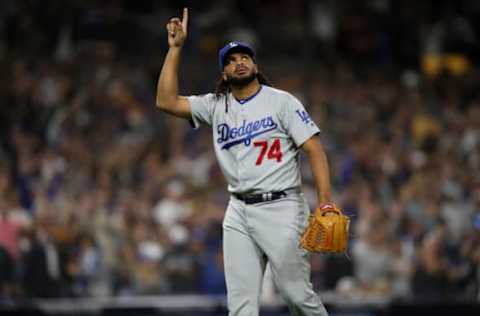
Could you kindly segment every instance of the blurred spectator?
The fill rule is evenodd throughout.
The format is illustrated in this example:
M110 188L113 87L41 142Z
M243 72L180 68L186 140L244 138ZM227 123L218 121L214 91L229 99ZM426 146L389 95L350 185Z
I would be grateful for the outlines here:
M102 281L101 256L98 248L95 244L93 238L85 235L86 236L79 236L80 240L75 243L78 244L78 249L74 249L74 254L70 257L70 261L68 264L68 272L72 280L72 287L73 293L77 296L88 296L98 294L96 290L96 285Z
M204 248L200 258L200 283L199 285L200 293L207 294L226 294L226 288L224 272L222 247L221 249L222 241L222 223L213 220L208 223L204 231L198 232L199 236L203 242Z
M201 263L199 292L202 294L219 295L226 295L226 288L224 272L223 259L223 254L220 248L212 252L208 252L202 256Z
M5 300L6 302L9 298L13 296L13 287L15 279L15 275L14 264L12 259L8 252L0 245L0 303Z
M175 224L189 216L191 213L191 207L189 206L185 197L186 193L185 191L186 189L184 184L180 181L170 181L166 186L165 191L165 196L154 208L154 217L157 223L165 227L171 227Z
M192 244L188 243L190 237L187 228L181 225L175 225L169 229L168 233L170 242L170 247L166 253L162 263L165 269L165 273L168 280L169 288L169 292L175 294L193 294L197 291L199 283L199 270L200 266L199 258L200 254L195 252Z
M0 245L4 250L8 252L9 257L14 258L18 258L19 252L18 246L18 242L21 226L21 225L13 220L10 215L10 208L6 205L1 205L0 212Z
M441 255L443 238L445 233L445 228L441 227L436 229L428 234L422 243L418 256L419 261L413 277L413 295L419 300L439 300L450 295L450 285L447 268L445 260Z
M354 276L360 289L365 292L384 294L391 292L390 285L391 281L393 258L386 235L385 220L380 220L372 223L372 225L365 234L355 241L353 245L352 252L354 268Z
M56 247L45 223L39 223L26 242L22 255L22 284L26 295L30 297L41 297L45 298L60 297L65 294L61 281L61 271L59 253Z

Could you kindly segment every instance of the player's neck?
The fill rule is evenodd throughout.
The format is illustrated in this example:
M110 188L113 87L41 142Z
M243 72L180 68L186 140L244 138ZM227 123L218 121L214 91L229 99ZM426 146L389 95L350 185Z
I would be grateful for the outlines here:
M261 87L260 82L259 84L258 79L256 79L244 86L240 87L231 86L231 90L234 97L238 100L243 100L248 98L254 95L258 92Z

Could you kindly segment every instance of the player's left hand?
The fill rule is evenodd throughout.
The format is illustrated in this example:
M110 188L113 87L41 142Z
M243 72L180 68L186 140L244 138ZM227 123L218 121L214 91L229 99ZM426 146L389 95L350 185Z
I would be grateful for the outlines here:
M334 203L326 203L319 206L314 213L310 216L308 224L303 234L300 242L300 246L305 249L312 252L320 252L329 253L342 252L346 251L348 242L349 222L350 220L348 216L344 215L340 209Z

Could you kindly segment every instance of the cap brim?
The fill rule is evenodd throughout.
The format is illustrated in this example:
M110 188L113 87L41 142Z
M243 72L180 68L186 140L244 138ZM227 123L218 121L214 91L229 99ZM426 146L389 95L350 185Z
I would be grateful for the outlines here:
M222 63L223 67L225 66L225 62L228 56L235 53L241 53L239 52L247 53L249 56L253 58L255 55L254 51L250 48L246 46L239 46L241 45L230 48L226 51L222 59Z

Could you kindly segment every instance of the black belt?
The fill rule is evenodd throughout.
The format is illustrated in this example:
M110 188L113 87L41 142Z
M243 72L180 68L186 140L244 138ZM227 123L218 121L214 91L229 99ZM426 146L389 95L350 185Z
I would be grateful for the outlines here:
M233 193L234 196L238 199L246 203L247 204L253 204L270 201L276 200L286 196L288 194L284 191L273 191L275 192L270 192L258 194L243 194Z

